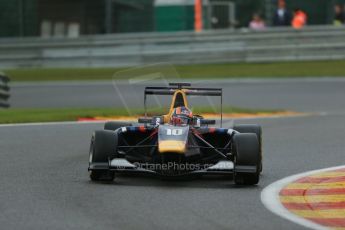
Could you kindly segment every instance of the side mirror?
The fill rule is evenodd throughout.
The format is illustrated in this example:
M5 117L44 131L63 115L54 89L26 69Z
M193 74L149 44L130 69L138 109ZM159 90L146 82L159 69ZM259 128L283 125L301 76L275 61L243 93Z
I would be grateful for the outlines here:
M214 125L216 124L216 120L205 119L201 117L197 117L194 121L195 127L199 127L207 125Z
M138 123L145 124L150 123L151 124L153 119L151 118L139 118L138 121Z
M164 117L160 116L156 116L152 118L140 118L138 119L138 123L145 124L157 125L164 124Z

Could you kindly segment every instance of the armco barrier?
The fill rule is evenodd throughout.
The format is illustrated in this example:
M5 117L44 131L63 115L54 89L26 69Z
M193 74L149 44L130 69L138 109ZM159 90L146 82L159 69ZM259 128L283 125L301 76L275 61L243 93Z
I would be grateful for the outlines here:
M85 36L76 39L60 38L54 38L46 39L40 38L0 39L0 68L43 67L111 67L132 66L164 62L176 64L235 62L263 62L284 61L345 59L345 27L322 26L308 27L301 30L296 30L289 28L276 28L263 31L235 30L204 31L200 33L188 32L162 33L119 34L109 35Z

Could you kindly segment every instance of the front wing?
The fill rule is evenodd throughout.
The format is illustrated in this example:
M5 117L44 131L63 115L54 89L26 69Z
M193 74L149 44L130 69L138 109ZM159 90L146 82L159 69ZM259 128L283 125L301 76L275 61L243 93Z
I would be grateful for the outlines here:
M116 158L106 163L93 163L89 165L89 170L105 170L114 171L120 173L128 173L143 174L147 174L161 176L167 176L167 174L162 174L158 171L151 169L151 164L143 164L139 165L131 163L125 159L121 158ZM234 170L234 162L227 160L221 160L216 164L210 165L207 167L201 167L198 169L191 171L180 171L183 173L171 175L174 176L199 175L226 175L233 174ZM236 172L252 173L256 173L256 167L247 166L242 168L236 168Z

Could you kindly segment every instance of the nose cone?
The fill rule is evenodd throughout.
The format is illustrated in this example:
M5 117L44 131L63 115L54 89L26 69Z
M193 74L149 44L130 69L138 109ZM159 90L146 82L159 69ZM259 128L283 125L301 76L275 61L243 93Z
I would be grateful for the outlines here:
M178 153L180 154L185 153L188 139L189 130L189 126L182 127L184 126L161 125L160 127L159 125L158 136L158 149L160 153Z
M186 142L182 141L170 140L163 140L165 141L160 141L158 147L160 153L168 153L166 152L181 153L181 154L185 153L186 149Z

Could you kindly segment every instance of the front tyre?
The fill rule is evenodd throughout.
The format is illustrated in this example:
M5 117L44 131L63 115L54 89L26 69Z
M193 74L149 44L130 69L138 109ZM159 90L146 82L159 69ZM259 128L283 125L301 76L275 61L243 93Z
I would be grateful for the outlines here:
M261 126L257 125L248 124L244 124L242 125L236 125L232 128L235 130L241 133L255 133L257 136L259 142L260 154L261 165L260 166L260 171L261 173L263 169L262 162L263 157L262 142L262 130Z
M93 163L99 164L103 164L105 166L109 166L109 160L113 158L116 154L118 140L117 133L111 131L105 130L100 131L95 131L92 137L90 146L89 165ZM107 169L89 169L91 181L114 181L114 172Z
M245 134L235 134L233 142L234 166L234 180L235 184L240 185L256 185L259 181L261 160L260 157L260 153L259 142L256 134L250 133Z

